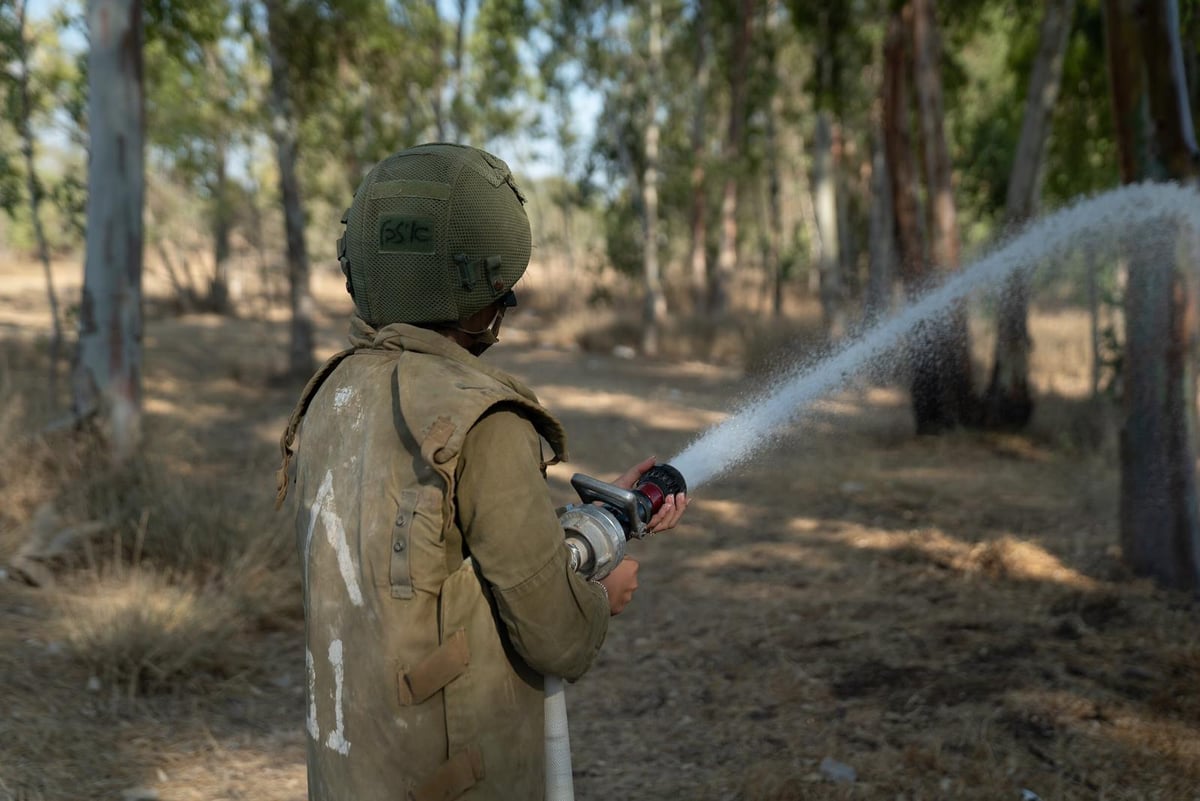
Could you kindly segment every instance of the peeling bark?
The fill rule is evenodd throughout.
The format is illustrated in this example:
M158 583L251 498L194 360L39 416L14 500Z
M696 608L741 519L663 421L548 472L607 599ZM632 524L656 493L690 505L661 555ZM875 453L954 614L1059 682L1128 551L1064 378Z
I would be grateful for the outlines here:
M144 181L142 31L142 5L140 0L90 0L88 5L90 158L88 168L87 235L78 352L73 375L73 407L77 419L97 414L106 423L111 457L118 463L133 457L140 442L142 391L142 287Z

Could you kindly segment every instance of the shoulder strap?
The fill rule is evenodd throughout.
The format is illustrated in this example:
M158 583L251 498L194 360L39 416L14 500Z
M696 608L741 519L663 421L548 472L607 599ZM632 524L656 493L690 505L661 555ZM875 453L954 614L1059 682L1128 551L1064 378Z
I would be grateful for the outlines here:
M350 348L337 353L324 363L310 379L302 391L299 399L291 414L286 428L280 440L281 466L277 473L277 493L275 505L277 511L282 505L288 492L290 463L294 452L292 447L299 426L313 398L323 383L344 359L356 352L357 348Z

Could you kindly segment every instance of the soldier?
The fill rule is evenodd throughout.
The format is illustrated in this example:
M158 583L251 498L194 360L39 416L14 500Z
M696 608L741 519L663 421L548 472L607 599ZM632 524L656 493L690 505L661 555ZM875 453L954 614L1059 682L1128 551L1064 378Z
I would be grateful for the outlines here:
M545 466L566 458L565 431L520 381L476 358L494 342L530 255L530 230L521 195L506 164L483 150L433 143L399 152L377 165L362 182L346 215L338 253L356 309L349 348L330 359L307 384L281 442L280 503L293 481L300 497L297 520L306 616L307 710L309 796L320 801L339 799L541 799L544 791L543 675L576 680L589 668L604 638L609 617L623 610L637 587L637 563L628 558L601 582L586 582L570 569L563 534L544 482ZM676 525L688 501L681 493L667 501L648 527L659 532ZM655 462L647 458L617 480L627 488ZM300 421L304 420L294 473L289 466ZM554 453L543 459L541 438Z

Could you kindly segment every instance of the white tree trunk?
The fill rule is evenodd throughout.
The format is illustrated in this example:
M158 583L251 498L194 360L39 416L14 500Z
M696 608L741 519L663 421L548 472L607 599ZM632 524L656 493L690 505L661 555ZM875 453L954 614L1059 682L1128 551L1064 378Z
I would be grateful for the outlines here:
M650 356L658 355L660 330L667 313L666 301L661 284L658 254L658 169L660 126L657 113L659 76L662 70L662 6L660 0L651 0L649 7L649 58L648 93L644 135L645 165L642 182L644 239L643 244L644 305L642 341L642 352Z
M813 143L813 188L815 212L820 243L819 273L820 277L820 299L826 333L833 340L845 335L844 285L840 249L842 238L839 232L839 220L836 177L833 154L833 126L831 112L823 110L818 113Z
M708 44L708 0L698 0L697 10L693 94L692 122L690 134L690 148L692 159L690 182L691 193L689 254L687 263L690 271L695 311L707 309L709 299L709 271L707 251L706 139L707 132L707 100L711 71Z
M84 282L79 315L79 349L73 377L74 410L79 417L98 412L107 425L113 461L122 462L136 453L140 436L142 389L142 295L144 176L144 135L142 41L142 3L138 0L89 0L87 9L90 49L88 66L90 146L88 173L87 230Z

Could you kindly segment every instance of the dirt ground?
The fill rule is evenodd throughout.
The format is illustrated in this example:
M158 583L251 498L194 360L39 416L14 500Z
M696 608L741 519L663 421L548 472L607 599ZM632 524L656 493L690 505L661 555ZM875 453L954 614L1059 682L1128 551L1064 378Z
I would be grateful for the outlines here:
M1060 394L1045 398L1031 432L1016 437L970 433L916 439L904 394L896 388L864 385L829 402L751 463L701 488L680 528L631 547L642 568L634 605L612 623L606 645L592 671L568 691L577 798L583 799L906 799L1200 799L1200 605L1128 576L1117 553L1117 476L1110 439L1084 448L1074 434L1086 403ZM286 613L229 641L254 667L227 677L178 681L156 692L131 695L94 675L64 647L71 613L60 592L0 580L0 801L55 799L242 799L294 801L305 798L302 624L295 595L282 600ZM193 476L224 483L234 514L263 515L272 502L277 438L299 387L273 385L264 378L284 354L286 328L277 321L158 315L146 327L147 427L154 441L191 443L179 458ZM519 310L490 360L527 381L567 426L574 461L551 469L550 489L559 504L571 500L568 481L574 470L610 478L650 453L666 460L762 384L731 367L633 360L547 345ZM36 271L0 268L0 333L10 374L26 368L44 308ZM322 354L341 348L347 308L329 277L320 285ZM21 519L5 516L0 566L12 555Z

